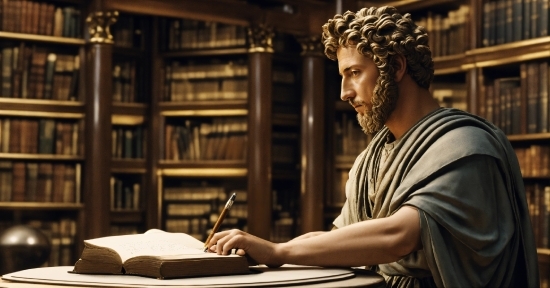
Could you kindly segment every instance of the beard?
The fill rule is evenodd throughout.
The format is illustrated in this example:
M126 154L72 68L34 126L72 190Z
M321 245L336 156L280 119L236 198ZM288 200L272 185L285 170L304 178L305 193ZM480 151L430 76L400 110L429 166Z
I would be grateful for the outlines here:
M372 103L372 109L366 109L364 114L358 113L357 116L358 121L362 129L365 134L374 134L380 130L386 122L396 106L398 96L397 89L397 84L391 80L392 83L388 84L387 89L382 90L378 84L373 92ZM361 104L368 108L363 101Z

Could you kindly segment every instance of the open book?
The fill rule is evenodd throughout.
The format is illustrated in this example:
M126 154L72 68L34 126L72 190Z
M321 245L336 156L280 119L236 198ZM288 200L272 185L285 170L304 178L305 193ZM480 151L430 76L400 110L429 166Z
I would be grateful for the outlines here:
M84 241L84 248L80 259L75 263L73 272L84 274L128 274L152 277L160 279L201 276L244 274L249 272L247 258L233 254L225 256L212 253L204 252L204 243L184 233L171 233L156 229L151 229L142 234L102 237Z

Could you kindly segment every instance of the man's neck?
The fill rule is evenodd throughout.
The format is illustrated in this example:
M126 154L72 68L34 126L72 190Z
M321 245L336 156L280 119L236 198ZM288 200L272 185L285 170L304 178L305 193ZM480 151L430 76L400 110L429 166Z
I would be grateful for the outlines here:
M404 89L401 91L409 91L409 93L400 93L396 109L394 110L385 124L396 139L400 139L408 130L424 117L440 107L437 101L432 96L428 90L416 87L419 89L408 90Z

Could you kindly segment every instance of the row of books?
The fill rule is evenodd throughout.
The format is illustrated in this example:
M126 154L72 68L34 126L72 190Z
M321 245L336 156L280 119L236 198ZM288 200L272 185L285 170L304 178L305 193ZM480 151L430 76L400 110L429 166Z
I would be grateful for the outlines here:
M75 7L69 6L62 7L46 2L40 2L21 0L4 0L0 2L1 30L11 32L43 35L63 37L80 38L82 37L81 25L82 21L81 16L81 11Z
M143 145L145 140L143 126L113 126L112 133L112 158L137 159L144 159L144 149Z
M207 231L212 228L208 223L209 223L208 219L203 217L204 218L180 219L166 219L165 223L165 231L170 232L179 232L188 234L201 241L205 241L208 236Z
M167 31L167 35L165 35L164 44L167 50L197 49L226 47L243 46L246 44L246 28L242 26L231 25L207 21L202 21L187 19L161 19L161 31Z
M80 163L73 164L40 162L26 162L1 160L0 163L0 202L44 202L67 203L80 203L81 191L81 183L82 171Z
M161 93L162 101L212 100L229 99L247 99L248 86L246 78L248 74L248 68L246 63L242 61L230 61L223 63L197 64L193 63L187 63L183 64L178 61L173 61L166 64L164 78L162 79L163 93Z
M74 219L68 218L62 218L58 220L31 220L26 223L25 224L40 230L45 234L49 241L51 249L49 259L43 266L47 266L51 267L56 266L70 266L74 265L74 261L76 228L76 223Z
M141 187L140 183L132 180L116 176L112 176L110 179L110 193L111 207L110 205L112 211L121 210L140 210Z
M529 184L525 186L527 202L536 242L536 246L540 248L550 248L550 186L545 186L541 184Z
M207 186L201 185L203 186L166 187L164 188L163 197L164 201L216 201L225 201L227 196L225 192L225 188L220 186Z
M548 62L528 62L520 64L520 75L516 77L511 77L499 78L486 84L482 88L485 92L480 94L479 106L480 108L479 114L502 129L505 133L510 134L544 133L549 132L550 120L548 113L550 106L548 99L549 95L549 67Z
M490 46L518 41L540 37L548 36L549 20L548 16L550 12L548 0L488 0L483 3L483 19L482 42L483 46Z
M75 101L78 97L78 85L80 69L80 60L78 55L62 54L50 52L45 48L36 46L30 47L25 46L25 42L18 46L2 48L1 56L2 74L2 97L42 99L65 100Z
M183 124L174 124L168 123L165 127L165 159L170 160L241 160L246 158L247 123L245 118L234 118L215 118L210 120L213 122L203 122L187 120Z
M515 147L514 150L517 156L520 166L523 177L546 177L550 176L550 147L546 145L531 145L528 147Z
M71 155L81 155L83 149L81 139L84 125L82 121L51 119L53 118L27 118L7 117L5 118L0 118L0 151L3 153L19 153L42 154Z
M166 204L166 229L172 232L182 232L191 234L201 240L208 235L209 229L213 227L225 205L229 195L236 193L237 197L232 207L224 221L222 228L227 229L236 228L243 229L248 215L247 204L246 205L247 193L243 190L233 190L226 187L201 182L200 186L188 184L166 187L163 190L163 198Z
M367 146L371 138L371 136L365 134L360 127L356 118L354 117L350 117L351 114L346 113L342 113L341 118L336 120L334 124L335 150L336 160L339 161L349 162L354 160Z
M416 21L417 25L425 27L429 36L429 45L431 49L433 57L445 56L463 53L469 49L468 34L468 22L470 10L468 5L461 5L458 10L449 11L447 15L437 14L433 14L429 11L427 16L421 18Z
M113 102L136 102L137 98L136 94L138 92L136 88L137 83L136 72L136 65L137 65L135 61L126 61L122 62L118 62L113 65Z

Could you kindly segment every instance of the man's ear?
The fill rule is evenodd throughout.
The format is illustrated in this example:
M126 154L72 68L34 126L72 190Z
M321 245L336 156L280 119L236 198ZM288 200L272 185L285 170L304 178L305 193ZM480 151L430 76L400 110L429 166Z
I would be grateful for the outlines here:
M407 64L406 60L404 56L400 54L396 54L394 60L395 58L395 80L396 82L400 82L403 77L406 73L407 68Z

